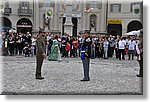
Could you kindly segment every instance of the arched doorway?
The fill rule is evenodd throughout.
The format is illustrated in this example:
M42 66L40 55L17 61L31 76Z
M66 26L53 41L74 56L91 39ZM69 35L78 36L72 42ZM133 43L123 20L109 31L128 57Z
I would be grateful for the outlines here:
M135 30L139 30L143 28L143 27L142 23L136 20L133 21L132 21L128 24L127 28L127 32L134 31Z
M0 18L2 19L2 25L1 29L5 31L7 31L11 29L12 27L12 23L8 18L4 17Z
M107 29L108 35L113 35L114 36L118 35L122 35L122 24L108 24L108 28Z
M28 32L32 33L32 23L29 19L25 18L21 18L23 19L18 20L17 25L17 32L20 32L26 34Z
M78 22L77 18L72 18L73 28L73 36L75 36L76 38L77 34L77 26Z

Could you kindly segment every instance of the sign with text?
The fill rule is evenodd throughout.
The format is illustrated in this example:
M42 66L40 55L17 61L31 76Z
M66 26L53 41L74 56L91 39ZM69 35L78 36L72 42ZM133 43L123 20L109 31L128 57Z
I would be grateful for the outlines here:
M109 19L108 22L108 24L122 24L122 20L116 19Z

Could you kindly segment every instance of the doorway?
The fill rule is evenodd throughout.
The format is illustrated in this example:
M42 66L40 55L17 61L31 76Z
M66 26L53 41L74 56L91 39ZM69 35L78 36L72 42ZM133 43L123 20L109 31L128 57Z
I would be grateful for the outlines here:
M73 36L75 36L76 38L77 34L77 26L78 22L77 18L72 18L73 28Z

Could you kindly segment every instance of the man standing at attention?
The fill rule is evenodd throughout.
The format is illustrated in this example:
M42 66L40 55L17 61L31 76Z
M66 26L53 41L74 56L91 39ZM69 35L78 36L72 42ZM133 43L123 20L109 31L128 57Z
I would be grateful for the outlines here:
M90 33L86 33L84 36L85 39L84 40L83 45L81 49L81 57L83 65L84 73L84 78L80 81L90 81L89 72L90 61L91 55L91 48L92 40L89 34Z
M45 50L45 39L44 41L45 37L44 39L45 35L45 34L43 30L40 30L39 33L39 35L36 41L36 49L37 47L36 52L36 76L35 74L36 79L42 80L43 79L45 78L41 76L41 69L43 62L43 61L46 57Z

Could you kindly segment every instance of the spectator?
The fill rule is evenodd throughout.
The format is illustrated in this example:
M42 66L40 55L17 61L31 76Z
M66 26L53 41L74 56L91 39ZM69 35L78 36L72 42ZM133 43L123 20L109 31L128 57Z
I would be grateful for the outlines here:
M108 49L109 43L107 39L108 38L105 38L103 43L104 55L104 59L108 59Z

